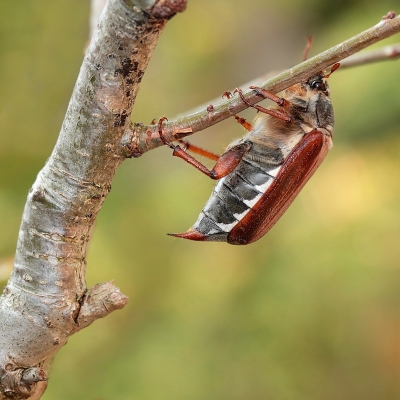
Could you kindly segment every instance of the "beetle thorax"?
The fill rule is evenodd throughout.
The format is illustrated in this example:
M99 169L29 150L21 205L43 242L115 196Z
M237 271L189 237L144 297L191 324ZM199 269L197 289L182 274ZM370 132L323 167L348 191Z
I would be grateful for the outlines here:
M334 122L334 118L333 109L331 101L329 97L322 93L316 93L309 99L306 112L301 113L301 119L300 124L302 128L306 132L316 129L321 131L330 136L332 136L333 132Z

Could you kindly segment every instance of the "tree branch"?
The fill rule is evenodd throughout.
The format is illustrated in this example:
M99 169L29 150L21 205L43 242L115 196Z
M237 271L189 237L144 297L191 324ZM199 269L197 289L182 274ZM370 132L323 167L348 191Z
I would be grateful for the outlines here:
M396 44L383 47L379 49L353 55L349 57L341 62L341 69L359 66L375 62L390 60L394 60L400 57L400 44Z
M272 93L279 92L297 83L330 66L371 45L400 32L400 17L395 17L393 12L389 12L387 16L383 17L379 23L355 36L279 74L261 83L256 85ZM237 95L213 105L214 101L200 111L194 113L164 124L163 129L164 138L171 142L207 128L242 111L248 107ZM165 144L160 140L156 125L147 125L131 123L124 135L121 148L123 154L127 157L138 157L148 151ZM243 93L245 98L251 105L263 100L255 91L244 88Z
M121 293L119 289L114 286L112 282L108 282L103 284L98 284L88 290L83 297L79 311L79 313L75 319L77 325L76 332L88 326L98 318L103 318L113 311L124 307L127 301L127 297Z
M96 285L93 289L86 290L85 276L87 247L93 225L104 200L109 192L114 174L124 158L116 153L127 125L141 80L158 39L168 19L185 8L186 0L109 0L103 13L85 56L56 146L29 193L22 219L12 274L0 299L0 399L38 398L45 388L50 363L53 357L73 333L126 304L127 299L113 284Z

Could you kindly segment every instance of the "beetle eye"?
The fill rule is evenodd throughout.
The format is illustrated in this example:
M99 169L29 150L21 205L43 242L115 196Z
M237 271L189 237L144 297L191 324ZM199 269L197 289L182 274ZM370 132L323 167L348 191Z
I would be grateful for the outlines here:
M324 82L321 80L317 80L310 83L310 85L311 89L316 90L326 90Z

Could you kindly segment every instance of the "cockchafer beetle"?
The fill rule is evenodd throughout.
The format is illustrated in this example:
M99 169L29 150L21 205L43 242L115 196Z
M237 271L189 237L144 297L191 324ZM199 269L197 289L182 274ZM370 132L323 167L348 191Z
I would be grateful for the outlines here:
M248 131L244 137L229 144L224 153L219 156L185 142L183 148L166 141L162 134L162 125L164 118L160 119L158 126L160 136L164 143L173 149L173 155L181 158L211 178L219 180L196 222L187 232L169 235L192 240L225 242L238 245L249 244L259 239L269 231L284 213L322 162L332 145L334 115L327 80L331 73L338 68L340 64L334 64L328 74L320 72L311 77L307 81L296 84L283 91L279 97L258 87L251 86L259 95L276 103L279 107L271 109L249 104L244 97L240 89L235 90L247 105L257 109L259 113L252 125L242 118L234 116ZM185 151L188 150L217 161L211 171Z

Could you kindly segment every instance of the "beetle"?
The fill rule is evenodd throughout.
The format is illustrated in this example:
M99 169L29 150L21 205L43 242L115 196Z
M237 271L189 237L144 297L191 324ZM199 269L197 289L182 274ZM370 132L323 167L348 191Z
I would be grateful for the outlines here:
M259 95L276 103L278 107L270 109L248 103L240 89L234 90L247 105L260 111L252 125L242 118L235 117L248 131L244 137L231 143L222 155L218 156L183 141L184 147L170 143L162 136L162 124L165 118L160 119L158 126L159 135L164 143L173 149L173 155L181 158L211 178L219 180L194 225L187 232L168 235L198 241L215 241L238 245L249 244L259 239L269 231L284 213L322 162L332 145L334 122L334 114L327 79L340 65L335 63L327 75L321 71L305 81L294 85L283 91L280 97L256 86L249 86ZM217 161L215 165L210 171L186 151L191 151Z

